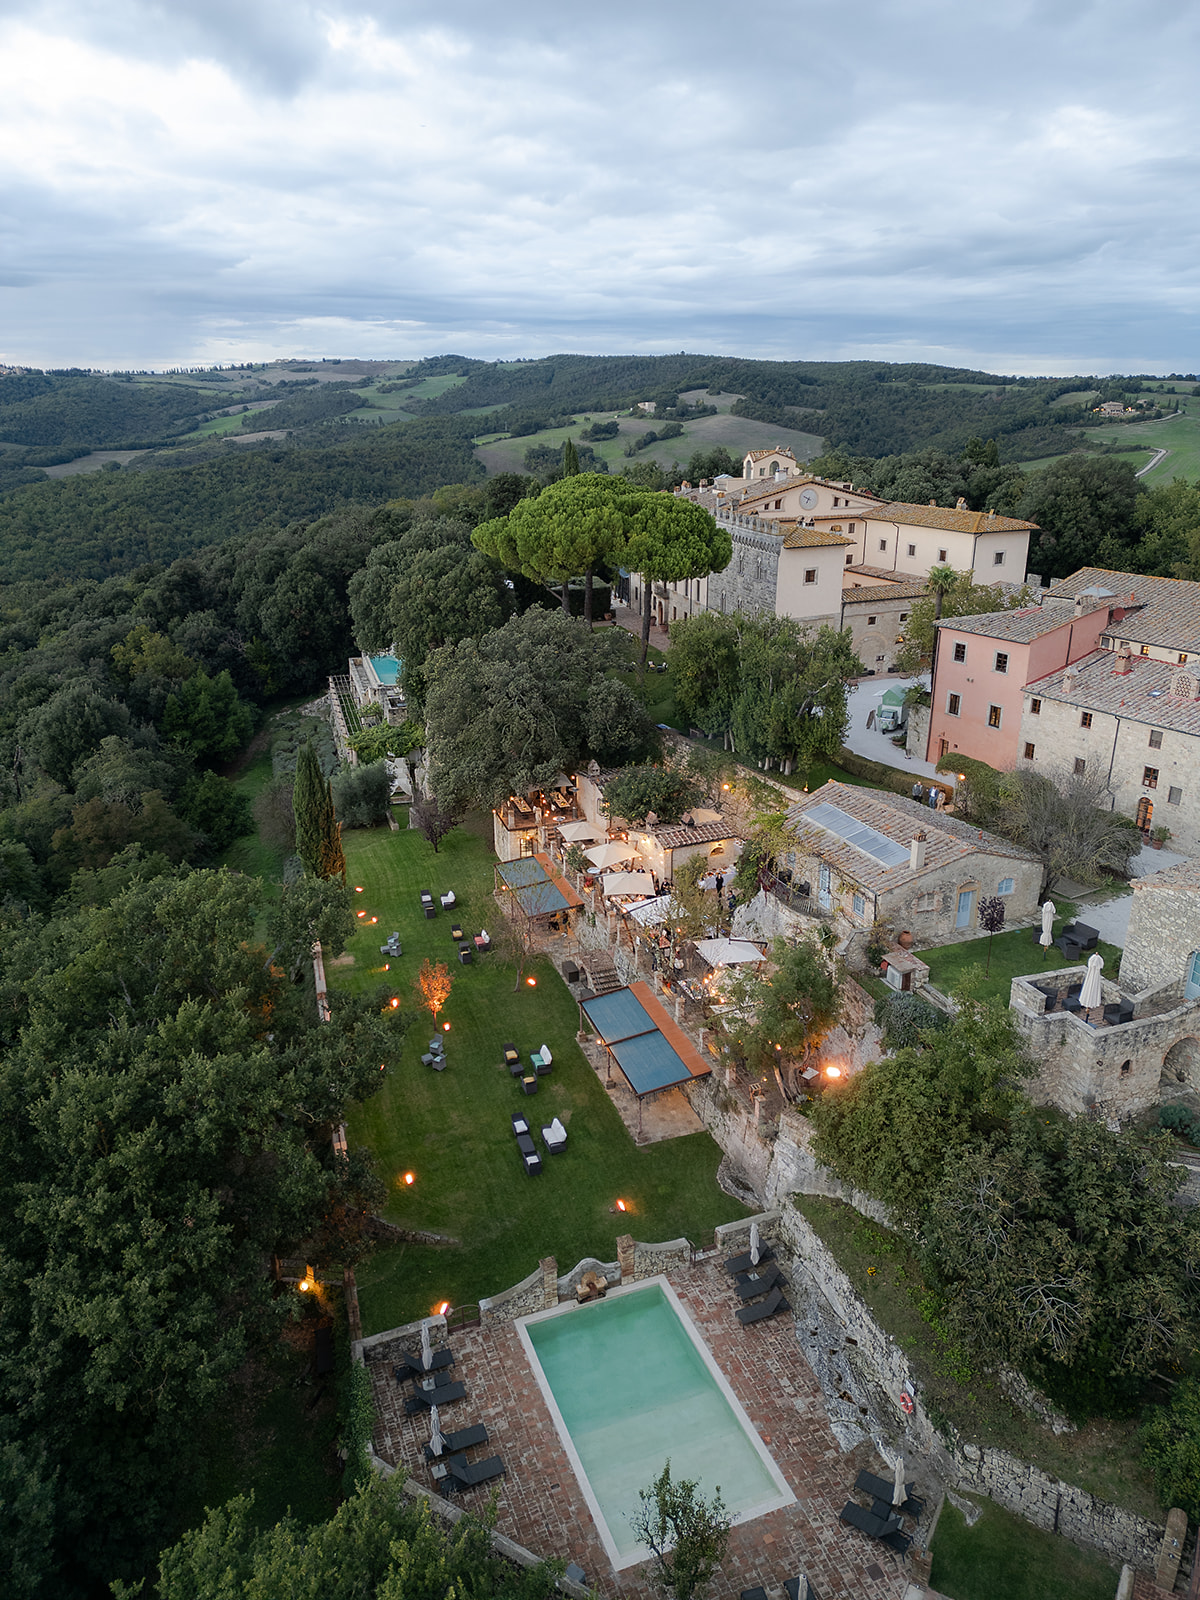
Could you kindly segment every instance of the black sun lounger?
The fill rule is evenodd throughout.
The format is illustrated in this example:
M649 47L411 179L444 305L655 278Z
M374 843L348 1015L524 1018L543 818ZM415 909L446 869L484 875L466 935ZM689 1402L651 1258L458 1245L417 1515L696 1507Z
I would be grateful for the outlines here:
M894 1486L891 1482L863 1469L858 1473L855 1483L855 1489L869 1494L876 1500L891 1505ZM924 1502L912 1498L913 1481L904 1485L906 1499L894 1510L918 1519L924 1508Z
M873 1538L881 1539L888 1535L901 1531L901 1521L898 1515L885 1520L866 1510L855 1502L847 1502L839 1515L840 1521L859 1530Z
M790 1307L779 1288L775 1288L765 1300L739 1308L736 1313L737 1318L744 1327L761 1320L765 1320L779 1311L788 1311Z
M447 1455L464 1451L474 1446L487 1443L488 1437L486 1425L480 1423L458 1430L444 1432L442 1436L446 1449L440 1457L433 1452L430 1443L424 1446L425 1459L431 1462L446 1459Z
M734 1276L749 1272L754 1272L765 1263L773 1260L773 1253L768 1245L760 1245L759 1254L759 1261L757 1267L752 1263L749 1251L727 1260L724 1264L727 1271Z
M417 1387L405 1404L406 1414L413 1415L419 1413L422 1409L449 1404L462 1399L466 1394L465 1385L460 1381L436 1387L428 1390Z
M502 1459L497 1455L473 1464L460 1455L449 1458L446 1462L447 1472L446 1486L473 1487L504 1475L505 1469Z
M394 1368L394 1375L397 1382L404 1382L414 1378L425 1377L445 1369L454 1364L455 1358L453 1351L447 1347L433 1352L429 1369L423 1367L420 1354L414 1355L402 1351L399 1358L400 1364Z
M746 1276L739 1279L735 1286L736 1292L742 1301L746 1302L768 1292L780 1280L780 1272L777 1265L773 1264L758 1276Z
M813 1588L806 1575L802 1574L785 1580L783 1587L788 1600L819 1600L819 1596Z

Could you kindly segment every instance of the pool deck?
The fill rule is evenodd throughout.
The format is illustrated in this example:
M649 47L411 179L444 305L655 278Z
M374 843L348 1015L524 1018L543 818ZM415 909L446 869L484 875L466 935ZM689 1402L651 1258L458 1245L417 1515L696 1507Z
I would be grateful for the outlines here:
M741 1590L761 1584L776 1598L785 1579L805 1571L823 1600L835 1595L865 1600L902 1600L911 1581L894 1553L837 1522L838 1513L852 1493L857 1468L877 1464L868 1450L843 1453L829 1426L819 1387L797 1344L791 1314L743 1330L735 1319L735 1298L719 1257L669 1273L670 1282L797 1498L795 1503L732 1529L726 1562L707 1592L712 1600L735 1600ZM483 1421L491 1443L474 1455L501 1454L508 1472L498 1485L497 1529L540 1556L559 1556L583 1566L590 1586L600 1595L645 1600L657 1595L645 1564L614 1573L513 1324L455 1332L450 1341L457 1357L452 1376L466 1384L467 1398L443 1412L442 1427L452 1429ZM392 1380L390 1364L370 1364L376 1409L375 1447L381 1458L410 1470L417 1482L434 1487L421 1453L429 1435L428 1417L406 1418L402 1407L406 1392ZM486 1489L455 1496L455 1504L482 1509Z

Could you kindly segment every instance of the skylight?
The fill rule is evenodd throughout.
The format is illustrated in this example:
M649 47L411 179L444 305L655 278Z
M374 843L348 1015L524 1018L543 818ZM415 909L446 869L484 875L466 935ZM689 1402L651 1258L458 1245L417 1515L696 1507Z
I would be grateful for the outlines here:
M910 848L891 840L875 829L853 818L832 804L822 803L808 809L804 814L806 818L874 860L888 867L904 864L910 860Z

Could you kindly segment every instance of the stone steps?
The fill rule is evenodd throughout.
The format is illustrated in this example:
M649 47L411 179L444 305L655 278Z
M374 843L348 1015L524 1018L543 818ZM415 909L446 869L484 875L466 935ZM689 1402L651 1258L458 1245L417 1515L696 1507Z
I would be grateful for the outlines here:
M580 958L594 994L599 995L615 991L623 986L614 964L608 956L588 953Z

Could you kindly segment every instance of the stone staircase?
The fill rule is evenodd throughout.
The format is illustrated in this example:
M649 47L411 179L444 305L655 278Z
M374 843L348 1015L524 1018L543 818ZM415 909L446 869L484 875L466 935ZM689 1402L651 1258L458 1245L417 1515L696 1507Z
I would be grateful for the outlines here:
M589 984L594 994L599 995L615 991L624 985L610 956L602 952L588 951L579 958L588 978Z

